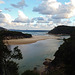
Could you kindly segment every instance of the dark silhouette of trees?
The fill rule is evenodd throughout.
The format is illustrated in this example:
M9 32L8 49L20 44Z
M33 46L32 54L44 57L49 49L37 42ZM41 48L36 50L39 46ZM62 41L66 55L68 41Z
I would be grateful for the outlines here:
M19 75L18 72L18 64L12 60L14 59L18 59L18 60L22 59L22 54L19 48L18 50L18 47L16 47L12 50L8 49L8 48L5 44L4 46L3 40L3 36L0 36L0 75Z
M57 52L56 52L54 56L55 56L55 58L52 62L52 64L55 66L53 67L58 67L59 66L61 70L62 68L62 64L64 64L63 68L64 72L65 75L75 75L75 32L74 32L70 35L72 36L68 39L64 39L64 43L60 46Z
M39 75L39 73L32 71L28 70L26 71L21 75Z
M62 25L63 26L58 26L56 27L52 30L47 33L50 34L66 34L70 35L74 30L75 32L75 27L70 26L66 26Z
M3 30L1 31L0 32L0 36L1 36L5 37L3 38L8 40L10 39L14 39L27 38L31 38L33 36L30 34L23 34L22 32L12 31L7 31L9 30L5 31Z

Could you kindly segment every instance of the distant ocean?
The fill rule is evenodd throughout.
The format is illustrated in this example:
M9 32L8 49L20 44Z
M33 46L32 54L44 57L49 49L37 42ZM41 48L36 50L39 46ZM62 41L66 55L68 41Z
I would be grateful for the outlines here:
M28 33L26 34L38 35L47 35L47 34L49 30L10 30L12 31L16 31L21 32L25 34Z

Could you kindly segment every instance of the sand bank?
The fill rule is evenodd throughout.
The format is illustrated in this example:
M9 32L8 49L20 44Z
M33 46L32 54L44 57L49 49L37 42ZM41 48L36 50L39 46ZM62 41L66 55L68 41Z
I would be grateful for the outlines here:
M32 43L36 42L40 40L53 39L58 39L60 37L52 36L34 36L31 38L27 38L21 39L17 39L5 40L4 41L5 44L13 45L26 44Z

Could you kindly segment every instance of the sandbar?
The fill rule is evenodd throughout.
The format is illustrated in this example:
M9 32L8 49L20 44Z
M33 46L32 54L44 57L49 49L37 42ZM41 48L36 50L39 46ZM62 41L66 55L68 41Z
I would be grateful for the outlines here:
M34 36L31 38L26 38L20 39L16 39L4 40L3 42L7 45L16 45L23 44L27 44L34 43L41 40L52 39L58 39L60 37L54 36Z

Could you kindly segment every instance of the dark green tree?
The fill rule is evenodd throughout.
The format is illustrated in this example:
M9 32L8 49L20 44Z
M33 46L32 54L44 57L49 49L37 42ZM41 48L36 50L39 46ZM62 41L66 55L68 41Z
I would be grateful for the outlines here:
M60 67L62 66L61 64L63 63L64 64L64 72L66 75L75 75L75 32L73 32L73 33L69 39L64 39L64 43L59 47L58 51L55 53L55 58L52 63L55 66L59 66ZM61 65L61 66L60 66Z
M12 50L8 49L8 48L3 42L3 37L1 35L0 40L0 75L18 75L18 64L12 60L14 59L18 59L18 60L22 59L22 54L20 50L19 48L18 50L18 46L16 47Z
M39 73L32 71L28 70L26 71L21 75L39 75Z

